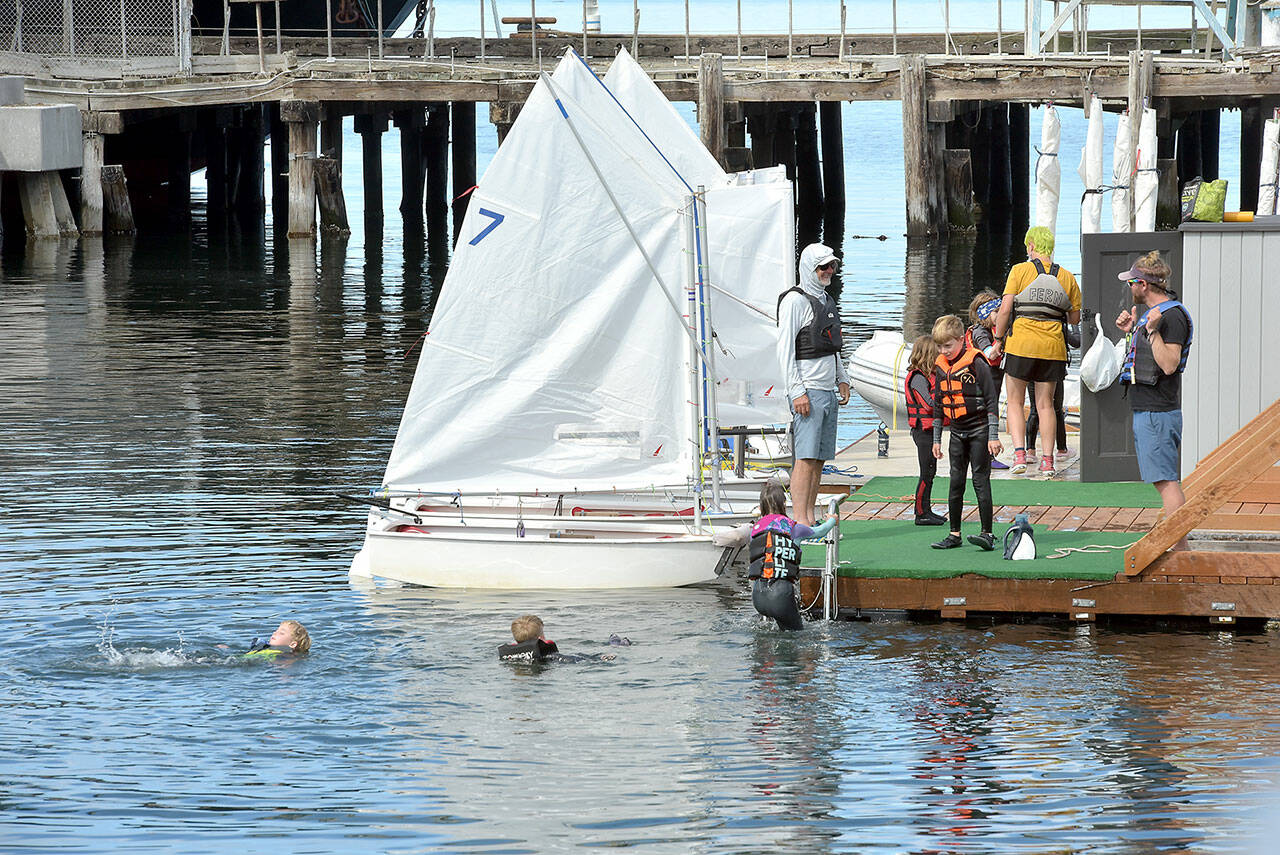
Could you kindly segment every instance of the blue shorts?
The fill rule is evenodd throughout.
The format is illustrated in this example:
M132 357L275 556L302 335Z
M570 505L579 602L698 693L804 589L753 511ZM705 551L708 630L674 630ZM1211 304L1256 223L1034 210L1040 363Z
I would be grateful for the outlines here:
M1182 414L1180 410L1162 412L1134 411L1133 416L1133 429L1141 480L1151 483L1162 481L1180 481L1180 449L1182 429Z
M796 459L830 460L835 456L837 427L837 399L835 391L806 389L811 411L806 418L793 413L792 430L793 453Z

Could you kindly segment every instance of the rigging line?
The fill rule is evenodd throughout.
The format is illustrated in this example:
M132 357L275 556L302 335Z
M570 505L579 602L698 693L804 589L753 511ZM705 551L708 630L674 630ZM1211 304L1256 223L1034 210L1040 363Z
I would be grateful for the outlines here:
M697 335L690 325L685 323L685 315L676 302L655 264L639 238L595 160L565 108L557 89L545 71L541 76L542 81L548 88L560 112L584 155L635 245L640 252L651 272L654 276L664 297L675 313L681 328L693 343L700 359L705 367L707 360L699 344Z

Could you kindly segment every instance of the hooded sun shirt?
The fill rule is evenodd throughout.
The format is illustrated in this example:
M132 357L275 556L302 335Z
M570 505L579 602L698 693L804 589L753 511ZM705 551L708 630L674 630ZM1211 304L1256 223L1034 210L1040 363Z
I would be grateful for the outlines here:
M796 338L799 332L813 320L813 311L809 301L799 294L793 293L783 297L778 309L778 336L777 353L788 395L793 400L804 394L806 389L837 391L839 383L848 383L849 379L839 354L833 354L814 359L796 360L794 351ZM816 269L818 262L833 255L831 249L821 244L811 244L802 251L798 267L800 289L809 295L821 300L827 295L818 277Z

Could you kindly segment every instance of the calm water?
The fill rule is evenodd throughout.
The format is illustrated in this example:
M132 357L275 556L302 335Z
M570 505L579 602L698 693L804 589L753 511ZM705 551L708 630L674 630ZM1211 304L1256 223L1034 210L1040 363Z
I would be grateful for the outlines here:
M544 852L625 847L654 852L1271 852L1280 829L1280 634L1138 632L1010 625L821 624L790 638L761 627L739 582L643 594L466 594L348 584L347 565L362 539L363 512L328 498L335 489L363 489L379 481L415 362L404 353L424 330L448 258L400 234L397 175L388 173L386 233L366 237L359 228L358 143L348 140L348 198L357 231L348 242L290 247L265 233L219 232L198 218L190 234L9 248L0 259L0 596L1 850L10 851L350 852ZM1008 241L987 239L908 254L904 239L896 104L846 111L851 157L844 308L855 343L878 327L898 328L964 305L976 284L1008 263ZM539 612L565 651L606 654L610 632L636 641L613 658L536 670L500 665L493 655L514 615ZM313 655L292 665L243 662L217 644L242 649L288 615L303 620L316 642ZM847 441L872 425L866 408L850 407L840 430ZM1073 213L1064 172L1062 244L1069 262Z

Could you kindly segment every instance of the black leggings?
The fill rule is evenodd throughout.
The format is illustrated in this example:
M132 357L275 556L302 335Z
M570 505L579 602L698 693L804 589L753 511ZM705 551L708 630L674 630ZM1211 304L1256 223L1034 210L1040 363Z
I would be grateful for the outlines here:
M794 586L791 581L783 579L770 579L758 578L753 581L752 599L754 607L762 616L774 618L782 630L799 630L804 627L796 599Z
M963 512L963 499L965 490L967 470L971 469L974 491L977 498L982 532L991 534L993 525L993 506L990 482L990 456L986 432L985 428L970 435L952 431L949 446L950 472L949 497L949 518L951 531L959 531Z
M933 438L932 429L927 430L911 427L911 435L917 449L919 468L919 479L916 487L914 513L918 517L931 512L931 491L937 468L937 461L932 452Z
M1055 437L1057 450L1064 453L1067 451L1064 394L1065 381L1056 382L1053 404L1056 416L1056 433ZM1026 435L1025 448L1035 447L1038 430L1038 411L1035 405L1035 383L1029 383L1028 387L1031 403L1030 414L1026 423Z

